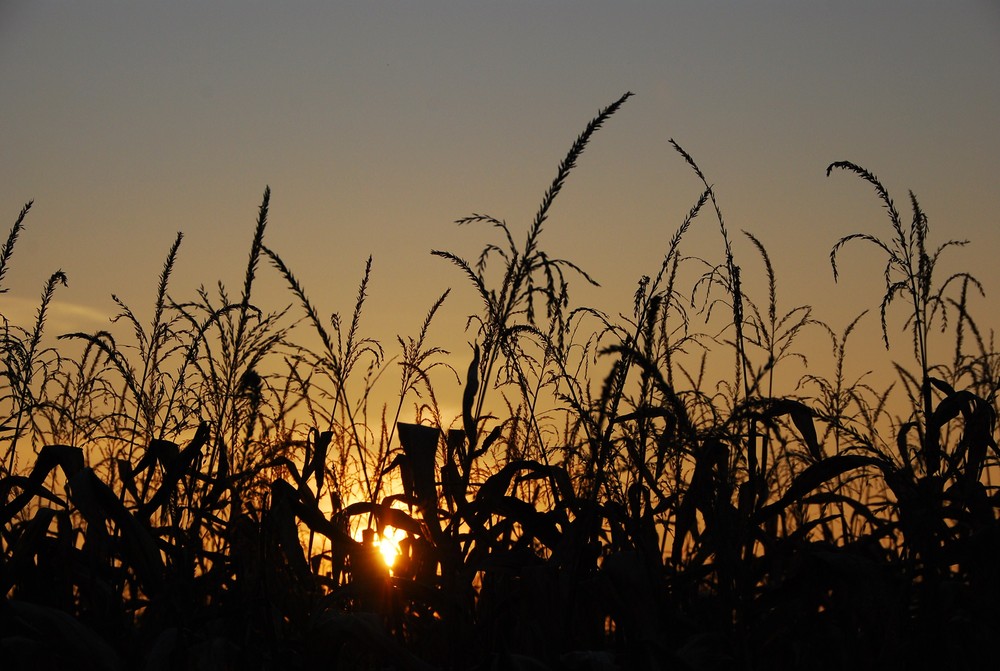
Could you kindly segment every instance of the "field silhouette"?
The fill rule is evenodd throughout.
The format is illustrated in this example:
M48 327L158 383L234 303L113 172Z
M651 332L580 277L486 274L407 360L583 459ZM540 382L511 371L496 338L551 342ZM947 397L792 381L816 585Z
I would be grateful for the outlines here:
M551 207L593 136L631 96L627 93L591 119L565 156L525 232L483 213L456 222L485 228L495 237L473 261L448 251L432 252L455 269L458 283L433 303L415 336L399 337L393 351L363 334L362 316L372 269L368 260L351 313L326 318L279 254L265 243L271 191L264 191L242 286L233 295L221 284L182 301L169 295L170 277L184 238L179 234L164 260L149 320L116 297L119 313L107 331L50 335L45 329L48 307L67 277L59 270L45 283L33 323L2 322L0 399L2 640L5 668L130 669L853 669L972 668L992 660L1000 594L996 411L1000 363L990 333L979 327L967 306L984 289L969 272L942 276L937 262L963 241L931 242L926 216L912 193L907 222L876 175L850 161L830 164L871 187L888 220L887 235L865 231L831 242L832 273L841 273L854 244L872 245L883 255L885 286L875 293L884 342L856 345L851 337L864 312L840 332L821 322L807 305L780 309L772 261L762 241L745 232L766 272L768 292L761 300L747 294L717 192L689 152L671 143L703 185L652 274L643 276L617 316L572 303L569 280L594 282L584 268L547 254L542 240ZM430 327L452 291L473 291L482 309L468 319L471 355L460 363L429 340ZM885 348L900 321L912 345L912 360L896 365L897 379L848 378L844 366L853 346ZM829 370L812 366L796 382L798 394L775 396L774 389L805 328L820 330L832 345ZM686 231L699 218L715 222L722 258L711 262L681 253ZM265 273L287 285L295 306L270 312L254 303L254 288ZM452 423L443 418L433 381L438 373L461 380L461 418ZM24 206L0 251L0 294L31 212ZM374 385L386 370L400 371L396 404L372 409ZM727 379L707 379L707 354L729 360ZM708 318L725 326L709 334L698 327ZM950 340L948 349L931 345L939 331ZM699 269L692 285L682 284L686 268Z

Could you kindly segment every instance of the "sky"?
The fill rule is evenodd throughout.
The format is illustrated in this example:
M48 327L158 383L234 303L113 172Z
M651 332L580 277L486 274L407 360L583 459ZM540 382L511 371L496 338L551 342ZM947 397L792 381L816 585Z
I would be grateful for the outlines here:
M877 310L883 292L881 257L863 246L844 250L841 281L835 284L827 256L836 239L856 231L888 236L888 222L870 186L848 173L824 174L829 162L849 159L880 176L906 218L911 189L929 217L933 240L968 239L972 244L947 256L943 270L976 272L991 297L1000 292L1000 131L1000 3L985 0L574 2L541 1L477 2L68 2L0 0L0 197L4 236L26 200L35 199L6 278L0 313L27 324L45 279L58 268L67 273L53 330L99 330L115 312L112 293L149 318L160 268L177 231L185 233L171 287L174 299L191 299L197 287L222 281L236 296L240 288L261 195L268 184L273 192L266 242L291 267L321 312L350 312L368 254L374 261L363 332L388 344L416 332L431 303L448 287L453 289L429 338L466 356L465 317L476 308L472 288L455 268L429 252L442 248L473 260L485 244L500 241L489 227L456 227L455 219L477 212L505 219L521 239L571 142L598 111L629 90L636 95L595 135L552 210L540 243L551 255L575 261L602 284L600 290L572 284L577 303L627 313L638 277L656 272L670 237L701 192L697 179L668 143L672 137L694 157L714 185L749 289L762 288L760 259L738 231L749 230L767 247L775 266L782 309L806 303L838 332L863 309ZM684 252L717 263L723 258L718 223L703 216L685 237ZM257 300L268 310L293 302L280 277L266 266L259 274ZM868 320L873 354L879 357L877 320Z

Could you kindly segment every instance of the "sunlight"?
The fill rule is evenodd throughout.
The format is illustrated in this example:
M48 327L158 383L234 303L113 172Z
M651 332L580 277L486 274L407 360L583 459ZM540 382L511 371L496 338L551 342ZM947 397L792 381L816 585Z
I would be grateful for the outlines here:
M378 549L387 567L391 570L401 552L399 543L405 536L405 532L396 528L386 526L381 537L376 536L374 543Z
M386 567L391 571L401 553L400 543L406 536L405 532L392 526L385 526L380 536L374 529L358 529L354 535L357 542L364 542L365 533L371 533L371 545L378 550Z

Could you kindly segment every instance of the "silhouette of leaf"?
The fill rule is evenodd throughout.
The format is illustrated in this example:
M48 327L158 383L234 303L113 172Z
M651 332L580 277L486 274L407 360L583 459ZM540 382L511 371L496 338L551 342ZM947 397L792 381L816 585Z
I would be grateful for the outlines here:
M883 470L892 468L882 459L865 455L851 454L841 454L828 457L810 465L794 478L786 491L777 501L762 508L756 516L761 521L771 515L779 513L790 504L801 500L806 494L847 472L868 466L874 466Z
M465 435L469 442L469 454L473 452L477 446L478 436L477 418L473 417L475 400L479 389L479 366L480 352L478 344L474 344L473 358L469 365L465 387L463 391L462 413Z

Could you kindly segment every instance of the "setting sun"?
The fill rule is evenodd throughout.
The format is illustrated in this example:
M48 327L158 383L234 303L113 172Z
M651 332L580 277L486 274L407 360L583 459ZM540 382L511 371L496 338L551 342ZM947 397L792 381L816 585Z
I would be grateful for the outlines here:
M381 536L376 535L374 543L378 549L387 567L392 569L401 551L399 543L405 536L405 532L393 527L386 527Z
M903 669L1000 668L1000 262L1000 0L572 2L325 2L0 2L0 389L0 669L448 669Z
M387 568L392 569L401 553L400 543L406 535L404 531L390 526L385 526L380 534L374 529L359 529L354 536L360 542L365 542L365 536L369 537L372 546L378 550Z

